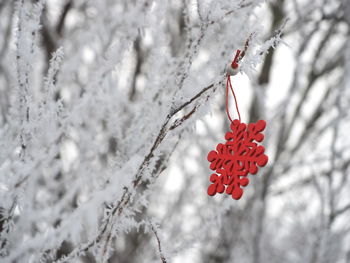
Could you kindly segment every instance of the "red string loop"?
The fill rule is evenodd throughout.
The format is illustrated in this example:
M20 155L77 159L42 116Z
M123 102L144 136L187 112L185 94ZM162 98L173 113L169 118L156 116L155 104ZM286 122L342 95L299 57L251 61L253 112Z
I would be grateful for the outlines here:
M231 82L230 76L231 75L227 74L226 89L226 112L229 119L232 124L233 121L229 112L228 97L229 87L234 98L235 102L236 109L238 114L239 121L241 121L241 118L238 106L237 98L236 98ZM231 65L233 69L237 69L238 67L239 56L241 52L241 50L237 50L236 53L235 57L231 64Z

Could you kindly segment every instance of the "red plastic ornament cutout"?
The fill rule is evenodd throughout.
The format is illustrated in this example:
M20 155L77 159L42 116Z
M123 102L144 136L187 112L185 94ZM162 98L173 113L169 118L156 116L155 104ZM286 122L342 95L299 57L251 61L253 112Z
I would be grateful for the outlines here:
M241 122L237 101L232 87L229 73L227 74L226 91L226 111L231 123L230 127L231 131L227 132L225 136L226 141L225 144L219 143L216 148L216 150L210 151L207 158L210 163L210 169L216 172L211 175L210 182L212 182L207 191L209 196L213 196L217 193L223 193L226 189L226 193L232 195L232 198L237 200L240 199L243 194L243 188L249 184L248 174L256 174L258 171L258 166L262 167L266 165L268 161L268 157L264 153L266 148L258 143L263 141L264 137L262 133L266 126L266 122L262 119L255 123L246 124ZM232 120L228 110L228 92L229 86L234 97L239 120ZM235 58L230 66L234 69L237 69L240 58L240 50L237 50Z

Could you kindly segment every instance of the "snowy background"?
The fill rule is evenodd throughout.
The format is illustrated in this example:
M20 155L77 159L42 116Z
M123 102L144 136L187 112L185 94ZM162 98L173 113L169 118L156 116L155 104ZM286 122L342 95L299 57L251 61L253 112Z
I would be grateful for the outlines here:
M178 262L305 263L350 262L350 143L348 137L350 126L350 41L350 2L346 0L128 0L121 1L107 0L0 0L0 262L131 262ZM236 76L232 77L232 84L238 99L242 120L247 123L263 119L267 121L264 144L270 162L255 175L249 175L250 182L239 202L226 195L207 196L210 173L207 155L223 138L230 125L225 110L225 68L232 60L236 49L243 49L248 38L249 44ZM231 116L237 115L231 98Z

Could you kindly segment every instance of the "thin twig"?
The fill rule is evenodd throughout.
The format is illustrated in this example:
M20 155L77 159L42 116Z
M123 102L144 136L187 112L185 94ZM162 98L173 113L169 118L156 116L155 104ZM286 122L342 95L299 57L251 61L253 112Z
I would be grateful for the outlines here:
M149 221L151 228L151 229L155 236L157 240L158 246L159 255L162 263L167 263L166 259L163 254L161 247L161 243L156 229L152 223L153 222Z

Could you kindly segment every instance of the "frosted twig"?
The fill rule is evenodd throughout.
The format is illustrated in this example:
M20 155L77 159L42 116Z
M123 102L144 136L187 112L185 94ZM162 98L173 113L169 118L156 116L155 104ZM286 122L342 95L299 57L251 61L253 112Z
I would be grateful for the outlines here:
M149 223L151 227L151 229L155 236L157 240L158 246L159 255L162 263L166 263L167 261L164 255L163 254L161 246L161 243L156 229L150 220Z

